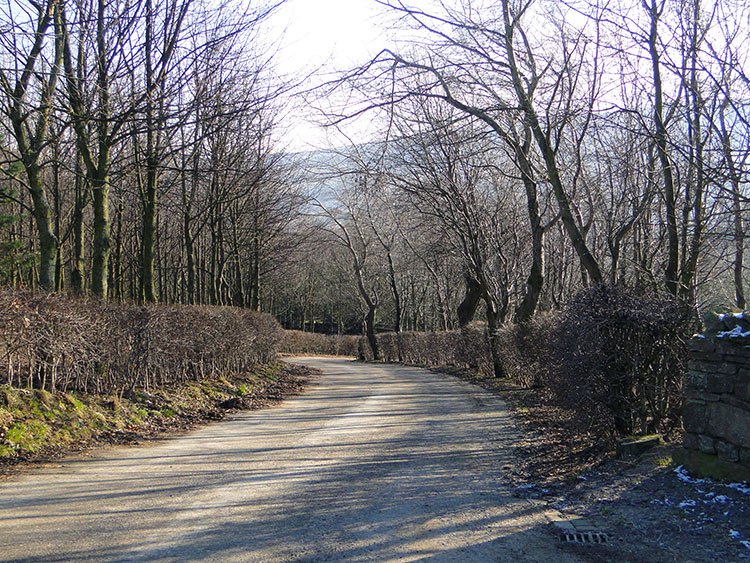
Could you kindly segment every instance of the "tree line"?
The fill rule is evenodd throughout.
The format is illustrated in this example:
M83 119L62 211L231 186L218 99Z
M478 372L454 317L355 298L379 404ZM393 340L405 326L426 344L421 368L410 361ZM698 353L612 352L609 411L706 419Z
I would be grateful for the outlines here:
M418 2L378 0L399 42L315 90L328 122L352 142L306 156L286 154L275 140L289 82L275 80L260 44L273 42L262 26L277 3L244 11L214 10L187 0L152 0L66 4L51 0L43 5L7 4L2 20L15 31L3 35L3 200L3 282L143 301L230 304L273 312L287 328L331 332L366 331L377 357L376 330L445 330L463 326L482 315L492 339L504 322L526 322L540 311L559 308L583 287L599 284L620 285L639 293L664 292L692 305L745 307L747 179L750 134L747 7L743 2L687 0L470 0ZM364 143L350 125L364 119L379 132Z
M281 99L292 83L274 73L274 41L265 34L264 25L281 3L209 4L192 0L80 1L48 0L42 3L8 0L0 14L3 30L0 42L2 110L0 209L3 219L2 283L111 298L153 302L232 304L259 309L261 272L274 269L280 249L287 245L301 199L292 180L293 163L276 148Z
M721 304L745 308L745 244L748 155L750 149L747 6L734 2L702 2L698 0L542 1L527 0L420 2L381 0L403 35L409 39L328 84L327 96L346 91L360 101L355 108L330 105L329 116L343 127L361 114L379 115L383 133L361 159L362 147L350 149L352 179L338 191L335 203L321 203L330 229L348 252L361 298L370 319L387 294L393 330L400 330L401 305L417 269L428 285L433 311L430 329L464 325L481 306L492 339L504 321L527 322L537 311L558 308L580 289L595 284L622 285L638 293L665 292L675 299L704 308ZM405 253L405 270L393 269L395 245ZM454 291L462 279L463 292Z

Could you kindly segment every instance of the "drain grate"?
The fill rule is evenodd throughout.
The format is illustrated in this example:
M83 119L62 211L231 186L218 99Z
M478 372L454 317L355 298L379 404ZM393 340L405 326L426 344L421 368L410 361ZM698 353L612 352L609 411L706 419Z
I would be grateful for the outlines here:
M610 539L608 534L603 532L577 532L575 533L563 533L561 536L561 540L565 543L590 544L598 544L607 543Z

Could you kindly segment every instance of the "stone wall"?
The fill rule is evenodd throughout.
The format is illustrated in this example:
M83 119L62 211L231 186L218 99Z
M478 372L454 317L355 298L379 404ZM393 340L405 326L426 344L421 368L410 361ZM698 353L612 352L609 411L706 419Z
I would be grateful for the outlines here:
M684 436L683 447L675 453L676 461L695 473L714 478L736 480L750 480L750 314L717 315L708 322L706 331L689 342L690 361L685 383L685 403L683 413Z

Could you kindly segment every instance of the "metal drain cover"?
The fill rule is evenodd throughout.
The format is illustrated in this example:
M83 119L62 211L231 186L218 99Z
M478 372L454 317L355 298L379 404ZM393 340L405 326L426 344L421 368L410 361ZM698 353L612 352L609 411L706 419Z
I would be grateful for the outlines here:
M588 544L598 544L607 543L610 539L608 534L604 532L576 532L574 533L565 533L561 534L561 540L565 543Z
M548 516L549 520L555 527L560 539L563 543L592 545L608 543L614 537L599 526L586 519L576 515L563 516L559 511L549 511Z

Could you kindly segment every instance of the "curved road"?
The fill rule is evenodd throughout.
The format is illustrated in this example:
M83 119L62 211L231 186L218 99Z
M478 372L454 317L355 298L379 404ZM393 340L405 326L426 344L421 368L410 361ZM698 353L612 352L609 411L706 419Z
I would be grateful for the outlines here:
M303 394L271 409L242 413L176 438L145 447L103 449L90 456L11 478L0 485L0 561L572 561L572 555L559 549L540 508L513 496L503 479L503 468L512 465L513 424L502 401L476 387L416 368L355 363L344 359L294 358L295 362L320 369L325 374Z

